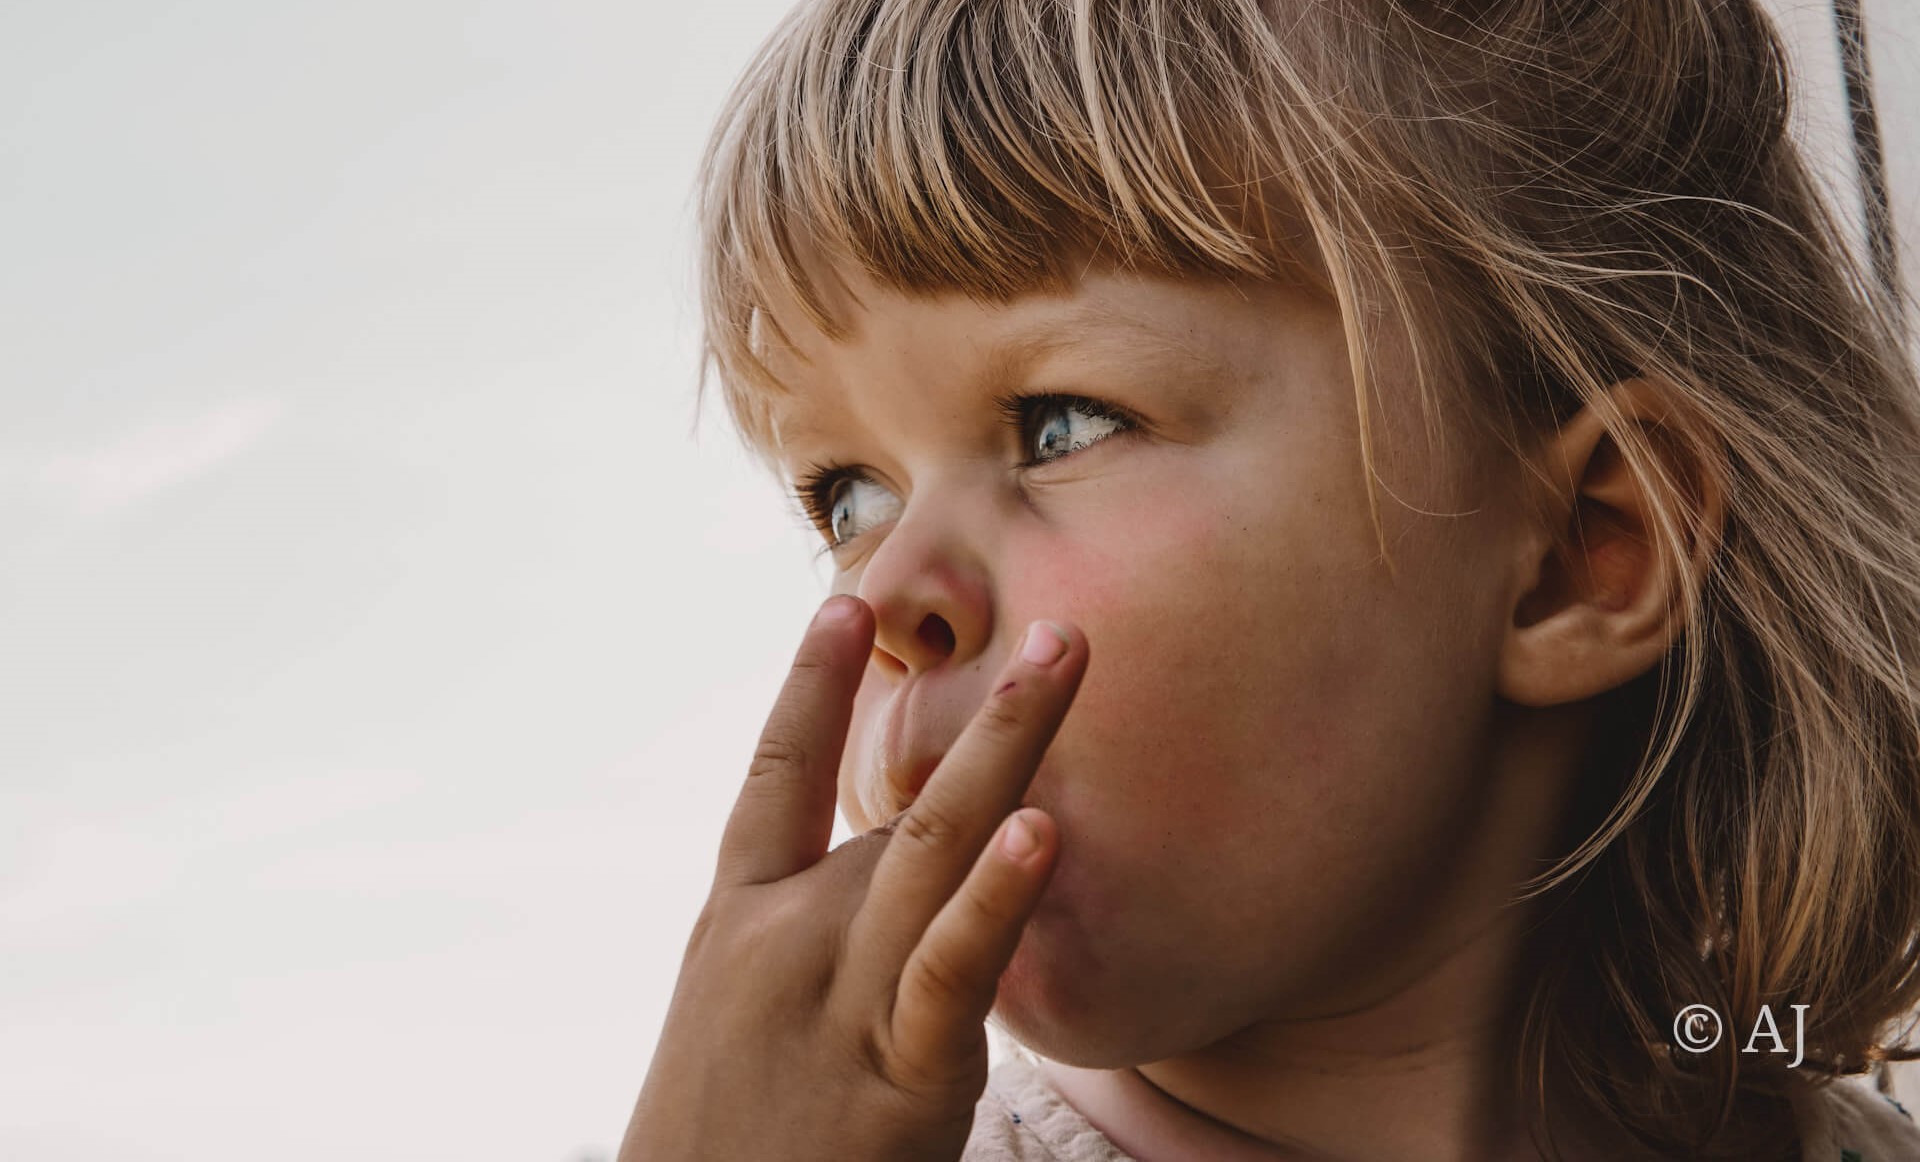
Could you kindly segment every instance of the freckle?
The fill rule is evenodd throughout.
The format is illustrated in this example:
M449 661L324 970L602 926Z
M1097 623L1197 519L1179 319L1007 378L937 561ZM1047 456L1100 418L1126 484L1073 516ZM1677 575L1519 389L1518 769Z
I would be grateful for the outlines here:
M1017 681L1009 681L995 691L996 695L1005 693L1007 691L1012 689L1017 685Z

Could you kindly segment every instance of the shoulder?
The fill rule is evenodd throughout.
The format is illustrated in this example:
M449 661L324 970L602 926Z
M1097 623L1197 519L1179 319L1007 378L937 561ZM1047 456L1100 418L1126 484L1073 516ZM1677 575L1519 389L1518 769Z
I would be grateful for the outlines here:
M1803 1162L1896 1162L1920 1158L1920 1126L1904 1106L1879 1091L1868 1076L1842 1077L1813 1087L1798 1101L1797 1118L1800 1131Z
M1051 1087L1028 1058L1013 1056L994 1069L976 1107L973 1126L960 1162L1133 1162Z

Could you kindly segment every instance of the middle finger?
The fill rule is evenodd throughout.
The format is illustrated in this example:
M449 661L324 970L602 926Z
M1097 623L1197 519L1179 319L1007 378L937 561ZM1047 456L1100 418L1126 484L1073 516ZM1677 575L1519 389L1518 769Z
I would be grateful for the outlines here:
M1075 629L1050 622L1034 622L978 712L930 776L920 795L892 825L892 834L849 932L849 957L893 982L934 916L959 887L1000 822L1017 807L1078 688L1088 657L1087 643Z

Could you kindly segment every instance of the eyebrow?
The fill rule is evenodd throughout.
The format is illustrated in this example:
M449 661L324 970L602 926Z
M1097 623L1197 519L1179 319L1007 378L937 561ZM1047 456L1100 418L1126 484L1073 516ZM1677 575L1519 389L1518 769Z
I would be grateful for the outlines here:
M984 366L974 378L976 384L1002 385L1021 378L1035 363L1061 351L1091 351L1136 361L1142 357L1177 360L1215 375L1224 373L1228 366L1201 342L1165 329L1139 314L1093 300L1074 304L1070 308L1037 319L984 346ZM781 441L797 443L825 440L831 433L804 418L806 409L795 409L773 419Z

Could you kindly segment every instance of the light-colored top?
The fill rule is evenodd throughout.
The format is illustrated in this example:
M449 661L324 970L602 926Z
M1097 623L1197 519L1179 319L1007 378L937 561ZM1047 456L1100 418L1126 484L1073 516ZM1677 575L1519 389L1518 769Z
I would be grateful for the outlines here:
M994 1069L976 1109L974 1125L960 1162L1134 1162L1064 1099L1026 1058L1014 1055ZM1803 1162L1917 1162L1920 1158L1920 1127L1901 1105L1879 1092L1868 1078L1842 1078L1822 1088L1797 1111Z

